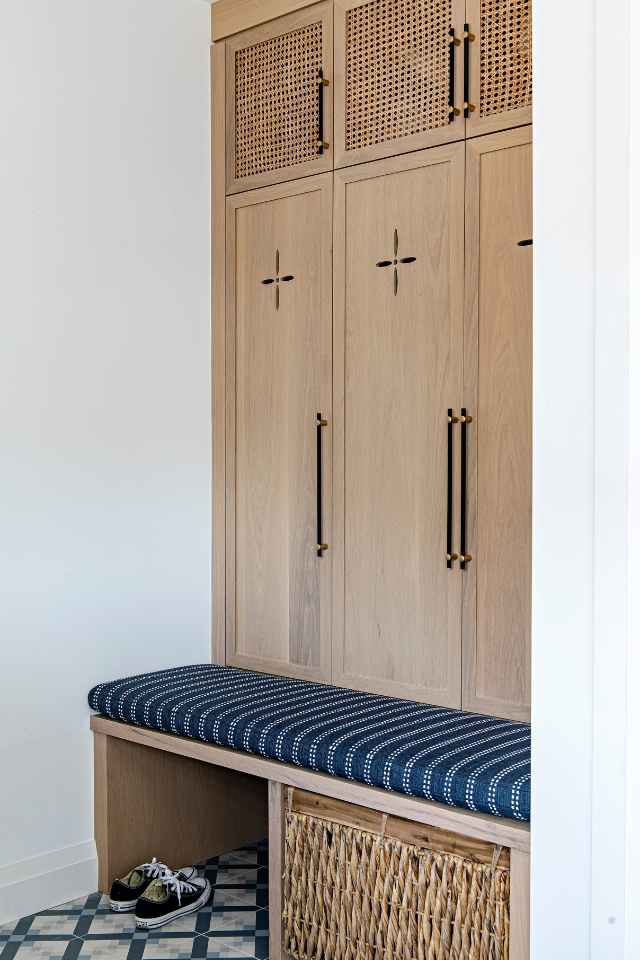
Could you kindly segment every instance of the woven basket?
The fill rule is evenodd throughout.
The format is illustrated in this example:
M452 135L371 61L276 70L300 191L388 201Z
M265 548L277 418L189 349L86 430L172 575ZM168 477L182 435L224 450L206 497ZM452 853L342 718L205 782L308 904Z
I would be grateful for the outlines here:
M508 853L484 844L479 856L477 843L471 857L405 842L387 835L386 828L378 833L289 809L286 819L285 861L283 895L284 950L298 960L444 960L507 960L509 953L509 878Z

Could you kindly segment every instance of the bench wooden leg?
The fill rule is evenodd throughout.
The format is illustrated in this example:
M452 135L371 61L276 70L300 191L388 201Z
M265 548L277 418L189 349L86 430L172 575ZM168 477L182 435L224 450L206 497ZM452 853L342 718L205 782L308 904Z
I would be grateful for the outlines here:
M510 903L510 960L529 960L530 954L530 854L512 848L511 852Z
M282 889L285 831L285 805L287 788L278 782L269 781L268 790L269 824L269 950L270 960L286 960L287 956L283 948L283 931L282 914L283 910Z
M107 892L114 877L123 876L132 866L148 861L154 856L175 868L232 850L267 836L267 783L262 779L95 732L94 737L94 799L95 835L99 865L99 887L102 892Z

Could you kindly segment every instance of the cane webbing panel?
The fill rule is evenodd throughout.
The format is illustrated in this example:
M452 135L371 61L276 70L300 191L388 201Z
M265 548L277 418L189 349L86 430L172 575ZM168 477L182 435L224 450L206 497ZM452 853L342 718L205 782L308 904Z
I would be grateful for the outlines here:
M235 175L238 179L297 165L318 157L318 124L319 72L322 67L323 29L320 21L239 50L235 53Z
M481 0L480 44L481 48L480 115L485 117L532 105L531 4L531 0Z
M345 70L345 150L356 150L445 126L449 121L448 98L449 31L451 22L451 0L375 0L348 10L346 15Z

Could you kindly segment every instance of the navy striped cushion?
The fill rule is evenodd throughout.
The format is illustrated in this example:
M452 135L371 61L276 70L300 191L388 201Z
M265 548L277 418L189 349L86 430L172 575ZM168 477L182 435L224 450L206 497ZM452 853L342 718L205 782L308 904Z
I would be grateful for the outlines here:
M176 668L99 684L89 694L89 707L114 719L241 750L416 797L519 820L530 820L530 730L529 725L334 687L206 664Z

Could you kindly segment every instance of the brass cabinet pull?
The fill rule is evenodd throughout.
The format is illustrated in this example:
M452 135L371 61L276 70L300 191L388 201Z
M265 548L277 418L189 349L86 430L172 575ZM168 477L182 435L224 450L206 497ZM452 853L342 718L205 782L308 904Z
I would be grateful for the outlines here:
M462 408L460 420L461 428L461 445L460 449L461 469L460 534L460 570L466 569L466 564L472 559L467 552L467 439L467 424L472 423L472 418L468 416L466 408Z
M328 421L322 415L322 413L317 413L316 418L317 467L317 473L316 477L317 485L317 539L316 548L318 557L322 557L324 552L329 549L329 545L324 542L323 537L323 505L322 484L323 476L322 453L322 428L328 426Z
M447 569L451 569L454 561L459 559L458 555L453 553L452 544L452 538L453 516L452 509L453 487L453 424L459 420L453 414L453 410L448 408L447 429L447 496L446 519L446 563Z
M329 84L329 80L324 78L323 68L320 68L318 74L318 138L317 143L319 155L323 155L325 150L329 149L329 144L324 137L324 90Z
M461 41L455 35L455 30L452 26L449 31L449 103L448 108L449 118L448 116L449 123L453 122L460 113L460 109L455 106L455 55L456 47L460 45Z
M476 107L469 102L470 72L470 43L476 39L475 35L470 32L469 24L465 22L463 35L464 51L464 67L463 96L464 100L463 109L465 119L468 119L471 113L475 111Z

